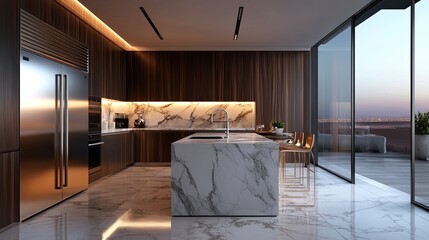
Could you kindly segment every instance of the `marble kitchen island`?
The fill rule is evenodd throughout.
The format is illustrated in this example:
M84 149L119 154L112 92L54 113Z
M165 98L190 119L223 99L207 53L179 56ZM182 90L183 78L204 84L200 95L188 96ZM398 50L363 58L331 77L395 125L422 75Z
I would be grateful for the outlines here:
M278 144L264 137L254 133L231 133L228 139L192 139L195 134L172 143L171 179L171 206L173 216L276 216L278 212Z

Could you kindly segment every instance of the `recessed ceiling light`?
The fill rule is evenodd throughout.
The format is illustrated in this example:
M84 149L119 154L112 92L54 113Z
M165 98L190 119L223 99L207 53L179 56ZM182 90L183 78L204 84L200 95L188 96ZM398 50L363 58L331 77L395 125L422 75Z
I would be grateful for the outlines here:
M149 16L144 8L145 7L140 7L140 9L153 29L161 41L162 39L163 41L163 37L162 36Z
M233 40L237 40L238 38L238 37L240 26L241 21L244 7L242 5L240 8L239 6L238 12L236 24Z

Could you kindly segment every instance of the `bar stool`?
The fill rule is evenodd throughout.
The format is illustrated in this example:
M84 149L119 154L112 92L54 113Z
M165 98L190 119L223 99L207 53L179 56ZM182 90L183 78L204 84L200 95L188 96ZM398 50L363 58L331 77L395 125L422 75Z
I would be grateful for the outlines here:
M294 132L294 136L292 141L288 141L287 143L280 143L279 146L281 167L285 174L286 167L285 169L286 161L286 155L287 153L291 153L293 154L294 168L294 176L296 179L296 163L297 165L296 156L296 152L292 150L303 147L304 133L300 132L297 137L296 132ZM299 165L300 163L300 156L298 156Z
M282 154L293 153L295 158L298 158L299 166L299 172L298 177L295 173L292 178L283 177L284 183L282 188L281 195L282 200L284 205L297 206L314 206L315 202L316 189L315 188L315 175L314 156L312 150L314 146L315 140L315 134L308 134L305 143L302 147L289 147L282 150ZM314 168L311 170L311 159L313 159L313 164ZM284 172L288 171L285 167ZM314 181L312 183L312 177ZM296 179L297 181L292 180Z

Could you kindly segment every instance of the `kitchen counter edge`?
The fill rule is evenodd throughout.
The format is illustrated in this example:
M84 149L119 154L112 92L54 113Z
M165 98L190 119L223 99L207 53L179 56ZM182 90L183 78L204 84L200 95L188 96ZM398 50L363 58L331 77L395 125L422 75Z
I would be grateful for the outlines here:
M221 132L225 130L225 128L122 128L120 129L103 129L101 133L103 135L109 135L126 133L133 132L145 131L148 132L182 132L186 131L193 132ZM232 132L255 132L254 128L233 128L229 130Z

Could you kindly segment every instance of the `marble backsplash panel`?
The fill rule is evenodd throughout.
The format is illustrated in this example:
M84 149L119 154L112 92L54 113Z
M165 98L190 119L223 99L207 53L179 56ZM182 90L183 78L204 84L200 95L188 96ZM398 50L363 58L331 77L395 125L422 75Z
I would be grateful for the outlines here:
M230 128L245 128L254 129L255 125L255 102L123 102L106 99L102 99L102 121L112 122L115 118L115 113L124 113L128 118L130 127L134 127L134 120L138 118L138 113L142 113L147 128L222 128L226 125L223 123L210 123L210 115L217 109L225 109L229 112ZM215 116L215 120L224 120L225 116L223 112L217 112Z

